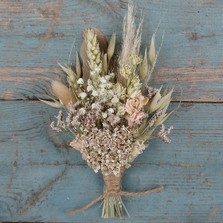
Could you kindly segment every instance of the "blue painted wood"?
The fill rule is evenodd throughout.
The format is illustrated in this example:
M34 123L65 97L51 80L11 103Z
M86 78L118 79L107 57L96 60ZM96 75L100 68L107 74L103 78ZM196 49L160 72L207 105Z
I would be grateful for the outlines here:
M90 26L99 27L105 34L109 38L113 31L117 31L117 41L121 42L122 19L127 7L127 1L112 0L108 1L70 0L65 1L59 0L54 1L46 0L29 0L15 1L1 0L0 5L0 73L0 78L5 84L0 86L0 98L4 100L25 99L34 99L36 94L40 94L44 97L46 85L44 81L59 77L62 73L58 67L56 62L67 63L70 49L75 37L75 47L71 59L75 57L75 50L79 50L82 39L81 34L83 29ZM155 76L155 83L165 83L167 78L170 85L178 85L176 100L180 100L179 95L180 87L183 91L182 101L209 101L222 102L223 95L221 90L223 78L222 63L223 40L222 35L222 24L223 16L222 11L223 5L221 0L211 1L206 0L198 1L191 0L185 1L170 0L166 1L151 1L139 0L136 4L139 10L143 10L144 20L143 46L147 45L161 18L163 18L157 34L157 47L160 43L162 32L165 31L164 43L157 66L157 72Z
M70 216L64 212L68 209L78 207L84 204L102 192L103 186L100 174L96 174L88 168L78 152L67 148L64 143L64 137L51 131L49 127L50 120L58 111L38 102L13 102L1 101L0 106L1 110L0 123L0 173L1 177L0 188L0 221L83 222L105 222L100 219L101 208L99 203L85 212ZM223 120L218 118L223 116L223 106L218 104L193 104L183 103L176 116L169 120L169 124L174 124L174 130L172 136L172 144L166 145L157 140L152 141L148 148L136 161L133 166L126 173L123 180L123 187L127 190L140 190L162 184L165 186L165 190L161 193L143 197L123 198L132 218L120 220L106 220L106 222L147 222L173 222L221 222L223 206L222 168L223 168L222 140ZM172 108L178 105L173 103Z
M125 14L128 1L121 1L117 0L105 1L101 0L95 1L85 0L65 1L59 0L53 1L47 0L29 1L31 0L13 1L3 0L1 3L1 45L4 50L4 57L1 61L0 66L10 66L23 67L24 62L29 67L54 67L56 61L67 61L67 54L73 41L74 36L76 36L76 45L79 46L81 42L80 33L84 27L95 26L102 28L106 35L110 35L112 31L117 31L119 41L121 41L121 32L123 15ZM220 0L212 1L205 0L201 1L187 0L189 1L178 1L174 0L162 1L152 1L138 0L136 3L138 10L143 10L145 20L144 27L144 45L148 41L155 30L161 18L164 17L161 23L158 35L165 29L165 41L162 52L160 66L165 67L209 66L222 67L222 58L219 53L223 46L221 23L223 17L222 13L223 5Z
M117 41L121 42L122 19L127 7L127 1L119 0L65 0L49 0L27 1L1 0L0 6L0 144L0 221L13 222L23 221L28 222L134 222L175 223L202 222L221 223L223 216L223 194L222 179L223 157L222 153L223 107L223 94L222 85L223 81L222 62L223 43L222 34L223 4L221 0L183 1L172 0L164 1L143 0L135 1L138 9L143 10L144 20L143 46L147 44L162 17L160 28L157 34L157 44L160 43L163 30L165 30L164 42L152 83L156 85L167 84L176 86L174 100L185 102L169 123L174 125L171 145L165 145L157 140L151 142L147 151L140 156L126 173L123 180L123 189L140 190L160 184L166 185L164 192L143 197L125 198L124 202L132 217L119 220L106 220L100 219L101 208L99 204L84 212L70 217L64 212L68 209L81 206L102 192L103 188L101 176L88 168L77 151L69 150L66 144L70 137L55 133L48 127L57 111L35 100L37 95L44 98L51 80L65 78L56 62L67 63L70 50L74 37L76 41L71 60L81 44L81 33L84 27L93 26L100 28L109 39L112 31L117 31ZM175 102L171 107L178 107ZM184 95L179 94L182 88Z

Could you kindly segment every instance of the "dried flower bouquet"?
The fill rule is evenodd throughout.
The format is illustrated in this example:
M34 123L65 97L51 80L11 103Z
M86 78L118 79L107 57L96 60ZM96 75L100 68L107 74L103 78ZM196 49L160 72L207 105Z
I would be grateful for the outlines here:
M56 132L65 131L71 132L75 137L69 145L81 153L82 157L95 172L101 171L104 180L105 188L104 193L80 209L67 211L70 214L85 210L99 201L103 200L103 206L102 217L122 217L126 210L122 201L121 196L145 195L154 192L160 192L164 188L161 186L148 190L140 192L128 192L122 191L121 180L125 169L129 168L136 157L144 151L146 147L145 144L155 135L166 143L170 143L168 136L172 128L165 129L164 123L172 113L166 113L171 100L172 90L162 92L162 88L158 89L150 87L148 84L149 79L154 69L159 52L155 51L155 36L153 34L148 52L148 54L146 49L143 57L140 54L142 19L137 27L134 20L135 15L134 6L131 2L128 6L128 12L124 19L122 47L120 52L115 56L116 35L113 33L108 44L104 34L97 29L91 28L86 29L83 33L84 40L80 50L80 55L76 54L76 65L75 69L70 65L60 66L67 75L68 86L60 82L56 81L52 81L52 91L55 97L54 102L43 101L51 106L58 107L65 107L67 112L66 117L60 110L56 122L52 122L51 126Z

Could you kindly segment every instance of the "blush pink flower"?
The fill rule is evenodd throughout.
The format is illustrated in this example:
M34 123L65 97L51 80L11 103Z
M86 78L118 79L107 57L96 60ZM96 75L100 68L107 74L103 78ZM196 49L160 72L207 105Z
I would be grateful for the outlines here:
M127 113L126 117L129 126L133 126L136 122L136 124L140 123L141 120L147 116L148 115L140 110L144 107L143 106L147 104L149 99L143 96L139 96L141 97L138 97L127 99L126 106L125 104L125 109Z
M135 124L139 124L142 119L148 116L147 115L147 114L143 112L136 112L131 115L127 115L126 118L128 122L128 124L130 127L134 125Z

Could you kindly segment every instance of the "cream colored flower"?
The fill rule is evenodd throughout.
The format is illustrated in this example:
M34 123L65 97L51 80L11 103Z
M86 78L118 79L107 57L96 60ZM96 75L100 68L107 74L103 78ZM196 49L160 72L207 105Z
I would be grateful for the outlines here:
M86 98L87 96L88 95L84 92L81 92L79 95L79 96L82 100Z
M107 118L107 113L103 112L102 115L102 116L104 119Z
M116 95L112 98L111 103L115 104L119 102L119 100L117 96Z
M93 90L94 89L92 85L88 85L87 88L87 92L89 92Z
M92 96L98 96L98 92L95 90L92 91Z
M84 82L83 78L79 78L77 81L77 84L82 85L84 84Z
M86 111L85 108L80 108L79 111L80 114L83 115L87 112Z
M112 114L114 113L114 109L113 108L109 108L108 111L111 115Z

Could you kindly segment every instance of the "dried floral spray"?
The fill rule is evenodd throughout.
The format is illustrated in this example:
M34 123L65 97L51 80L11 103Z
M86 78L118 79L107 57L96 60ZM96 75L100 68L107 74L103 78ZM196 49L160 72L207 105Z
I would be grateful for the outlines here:
M137 27L134 19L135 15L134 5L131 2L128 6L128 11L123 23L123 34L122 47L118 57L114 57L116 41L116 36L114 32L108 44L103 32L90 27L83 32L83 42L81 46L80 53L76 55L76 65L75 69L69 65L59 65L67 75L67 79L68 85L57 81L52 81L52 91L55 97L54 102L40 100L51 106L58 107L65 107L67 112L66 116L60 110L55 122L51 122L51 128L58 132L63 131L71 132L75 137L69 145L81 153L82 157L95 172L101 171L104 179L105 187L104 193L83 207L75 210L69 210L68 213L73 214L77 212L85 210L99 201L103 200L103 206L102 217L106 218L111 217L122 217L125 211L128 213L122 201L121 196L126 196L143 195L162 191L163 187L161 186L148 190L140 192L128 192L122 191L121 184L121 179L125 169L129 168L136 157L144 151L146 147L146 143L155 135L166 143L170 143L168 136L173 127L171 126L166 131L164 123L171 114L167 112L173 90L166 91L162 92L162 88L158 89L149 86L148 81L154 69L159 52L155 51L155 33L152 37L148 54L146 49L143 57L140 55L140 51L142 27L143 20L141 19ZM158 131L156 127L160 127Z

